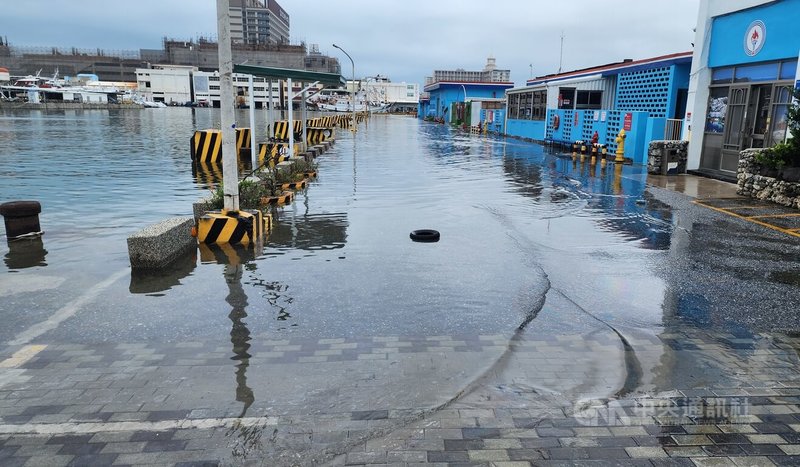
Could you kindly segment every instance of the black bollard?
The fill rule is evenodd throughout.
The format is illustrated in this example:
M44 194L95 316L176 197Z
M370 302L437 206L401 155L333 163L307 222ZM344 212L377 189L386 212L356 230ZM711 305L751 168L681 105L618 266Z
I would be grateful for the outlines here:
M37 201L14 201L0 204L0 215L4 216L6 235L9 240L28 234L36 233L37 234L41 232L38 215L41 211L41 204Z

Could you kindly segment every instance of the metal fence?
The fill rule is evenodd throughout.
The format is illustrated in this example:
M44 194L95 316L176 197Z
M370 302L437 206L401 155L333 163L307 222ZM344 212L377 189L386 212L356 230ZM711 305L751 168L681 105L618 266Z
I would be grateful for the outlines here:
M677 119L667 119L666 122L664 136L664 140L682 140L682 132L683 120Z

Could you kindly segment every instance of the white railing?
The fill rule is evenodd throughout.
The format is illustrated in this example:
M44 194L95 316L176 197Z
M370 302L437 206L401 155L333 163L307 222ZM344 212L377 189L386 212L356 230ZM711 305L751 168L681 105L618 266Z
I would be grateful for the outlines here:
M683 120L677 119L667 119L666 122L664 136L664 140L681 140L682 132Z

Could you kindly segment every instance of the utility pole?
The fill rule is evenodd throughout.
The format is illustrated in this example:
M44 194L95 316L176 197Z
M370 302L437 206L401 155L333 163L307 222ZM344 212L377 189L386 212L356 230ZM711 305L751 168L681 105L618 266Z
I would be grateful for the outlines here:
M564 33L562 29L562 31L560 41L560 55L558 73L559 75L562 71L563 59L563 51L564 37Z
M218 50L220 81L221 128L222 138L222 156L224 211L239 211L238 170L236 147L234 96L233 79L233 70L229 15L229 0L217 0L217 23L219 39Z

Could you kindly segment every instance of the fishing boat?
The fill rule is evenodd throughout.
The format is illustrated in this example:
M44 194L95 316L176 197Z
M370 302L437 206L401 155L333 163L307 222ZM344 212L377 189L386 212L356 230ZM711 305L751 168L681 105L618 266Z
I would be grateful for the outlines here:
M351 112L355 111L360 112L366 111L373 112L383 112L388 108L388 104L372 100L365 99L364 93L360 92L356 94L356 99L355 109L353 108L352 97L352 93L345 89L338 88L336 89L324 89L317 93L307 99L307 104L313 108L320 111L339 112Z

